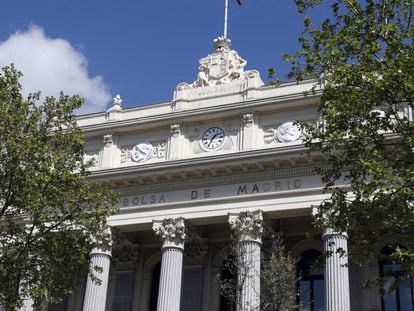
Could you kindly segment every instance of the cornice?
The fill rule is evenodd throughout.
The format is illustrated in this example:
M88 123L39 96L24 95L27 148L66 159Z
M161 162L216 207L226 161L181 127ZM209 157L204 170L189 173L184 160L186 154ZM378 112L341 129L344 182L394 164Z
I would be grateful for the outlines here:
M157 184L161 184L165 187L177 187L173 182L180 181L186 181L190 184L180 184L180 187L195 187L197 182L202 186L202 181L195 181L206 177L217 178L215 182L224 184L230 182L230 178L234 182L238 182L242 180L256 179L259 177L250 174L267 171L268 177L262 175L262 178L267 178L284 177L292 174L303 175L311 175L310 168L301 173L297 170L303 170L303 167L311 167L319 165L323 162L323 158L318 154L311 155L306 154L307 149L301 145L283 147L246 151L220 155L216 155L213 157L203 157L169 161L158 163L108 169L93 171L90 177L90 181L109 181L112 187L119 189L134 186L147 186L153 189ZM219 179L224 176L228 176L223 179Z
M276 104L289 103L288 107L280 105L271 108L275 110L295 107L292 102L299 100L306 100L311 105L314 99L320 97L321 91L317 91L315 94L306 96L301 92L256 99L245 101L239 101L232 103L188 110L174 111L167 113L144 117L140 117L123 120L113 121L109 121L102 123L82 126L83 133L88 136L96 132L126 132L132 128L136 129L141 127L148 128L160 127L179 122L187 122L204 119L213 119L219 117L224 117L233 115L237 113L239 114L246 110L263 111L269 110L268 106Z

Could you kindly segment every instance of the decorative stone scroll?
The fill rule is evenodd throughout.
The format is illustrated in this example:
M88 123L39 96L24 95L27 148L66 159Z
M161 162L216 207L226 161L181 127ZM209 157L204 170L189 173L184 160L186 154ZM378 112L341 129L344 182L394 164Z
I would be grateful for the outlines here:
M88 162L92 165L89 167L94 168L98 166L99 151L98 149L96 150L90 150L86 151L84 155L84 159L85 163L89 163Z
M183 218L168 218L161 221L154 221L152 229L155 233L155 235L159 237L164 243L163 247L168 246L175 246L183 248L184 243L186 236L185 222Z
M145 142L139 143L133 146L129 145L123 146L121 148L121 163L136 162L144 162L151 159L164 159L166 154L165 155L166 149L166 141L159 141L157 142Z
M250 211L244 212L237 214L229 214L229 223L235 237L239 240L252 240L261 243L261 238L263 231L263 219L262 212L259 210L251 212Z

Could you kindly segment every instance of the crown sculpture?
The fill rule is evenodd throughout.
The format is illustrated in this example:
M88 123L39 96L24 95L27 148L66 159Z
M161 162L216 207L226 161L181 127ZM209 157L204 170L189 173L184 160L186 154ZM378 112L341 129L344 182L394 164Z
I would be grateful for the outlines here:
M177 86L174 95L174 102L187 101L206 96L205 94L212 94L212 92L200 92L200 89L222 86L228 84L240 84L246 80L256 79L256 88L262 86L263 84L258 71L254 70L247 71L243 70L247 63L247 61L240 57L236 51L231 49L231 40L223 37L219 37L213 40L214 49L213 53L199 60L197 79L192 83L181 82ZM218 90L217 89L214 94L223 93ZM239 92L244 90L238 89Z

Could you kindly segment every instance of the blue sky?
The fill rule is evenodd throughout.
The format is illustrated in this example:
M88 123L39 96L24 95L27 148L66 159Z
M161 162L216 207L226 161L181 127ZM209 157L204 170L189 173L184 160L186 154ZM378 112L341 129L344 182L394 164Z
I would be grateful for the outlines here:
M40 90L47 95L56 95L57 90L63 89L66 93L79 93L88 101L82 113L105 110L118 92L123 99L123 106L128 107L172 100L174 87L180 82L193 82L196 78L199 59L212 52L212 40L223 33L224 0L177 0L173 1L127 0L12 0L2 4L0 24L0 66L13 62L24 74L23 86L25 92ZM242 0L242 5L238 6L235 0L229 0L229 25L228 36L233 42L232 47L248 62L246 68L259 70L263 80L267 83L267 69L274 66L282 79L289 69L289 65L281 60L282 53L290 53L299 48L297 38L302 30L302 17L298 14L293 0Z

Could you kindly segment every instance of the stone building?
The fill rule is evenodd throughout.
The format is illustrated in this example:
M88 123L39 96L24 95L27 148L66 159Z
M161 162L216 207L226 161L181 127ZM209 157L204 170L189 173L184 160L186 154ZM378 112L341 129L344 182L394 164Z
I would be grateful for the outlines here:
M91 262L104 267L101 286L94 285L84 277L79 277L79 290L59 306L53 306L50 310L67 310L214 311L236 310L220 294L217 276L222 272L225 250L232 234L238 237L245 245L254 264L242 291L245 310L255 310L259 300L260 251L263 225L269 226L276 232L282 232L287 249L295 256L301 256L302 279L298 285L299 298L305 310L365 311L372 310L413 310L412 289L402 287L382 298L376 289L362 289L362 283L368 277L379 274L384 263L374 262L367 267L361 268L346 265L347 259L335 254L328 258L324 269L317 269L312 264L320 254L335 247L347 248L347 235L331 231L317 232L312 240L305 237L310 230L312 207L318 205L324 198L320 179L314 172L314 167L324 160L319 156L309 156L301 142L304 134L296 121L317 122L316 106L319 94L304 96L304 92L314 85L313 81L285 83L278 86L265 86L256 70L244 70L246 63L230 46L230 39L216 38L213 53L199 60L198 75L194 83L180 83L176 88L171 102L125 109L119 96L115 97L113 105L107 112L80 116L79 121L86 139L86 158L96 159L91 179L95 181L108 181L121 195L118 214L108 219L113 243L98 246L91 253Z

